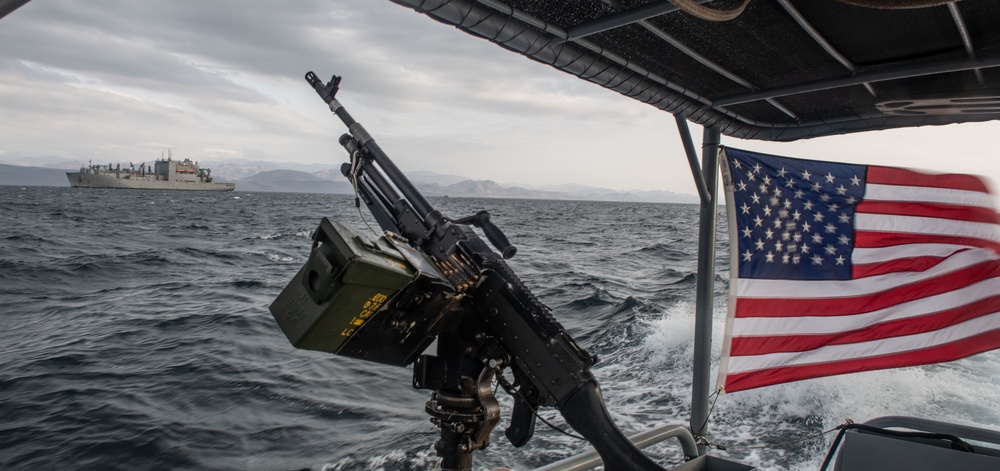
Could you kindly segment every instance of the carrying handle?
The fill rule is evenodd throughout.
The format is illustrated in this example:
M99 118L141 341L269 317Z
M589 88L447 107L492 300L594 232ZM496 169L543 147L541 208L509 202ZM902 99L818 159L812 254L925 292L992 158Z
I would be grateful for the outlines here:
M503 233L490 219L490 214L486 211L479 211L476 215L467 217L451 221L457 224L471 224L483 230L488 239L501 254L504 259L511 259L516 253L517 249L509 241Z

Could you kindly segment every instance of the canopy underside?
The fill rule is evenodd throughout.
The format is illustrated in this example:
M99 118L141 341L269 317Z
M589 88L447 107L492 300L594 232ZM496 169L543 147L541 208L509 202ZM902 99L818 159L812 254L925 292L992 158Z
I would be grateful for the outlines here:
M710 21L680 9L668 0L582 0L560 1L514 0L391 0L448 24L558 69L705 126L718 126L725 135L747 139L785 141L835 134L904 127L993 120L1000 118L1000 23L1000 1L968 0L921 8L879 9L852 5L838 0L749 0L743 12L729 21ZM695 5L722 11L738 7L744 0L686 1ZM859 0L877 3L909 3L905 0Z

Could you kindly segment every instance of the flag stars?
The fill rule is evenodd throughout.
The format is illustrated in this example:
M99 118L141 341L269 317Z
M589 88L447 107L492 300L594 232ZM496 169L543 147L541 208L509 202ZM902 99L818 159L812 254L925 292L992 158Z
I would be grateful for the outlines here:
M854 230L852 226L854 207L861 199L859 187L864 180L857 175L851 177L857 170L843 170L835 164L810 165L808 170L801 168L790 169L748 159L743 161L730 160L733 178L730 184L736 201L730 209L738 215L739 229L735 234L740 244L735 256L740 260L741 270L762 270L765 277L785 278L813 271L821 277L839 275L845 265L850 266Z

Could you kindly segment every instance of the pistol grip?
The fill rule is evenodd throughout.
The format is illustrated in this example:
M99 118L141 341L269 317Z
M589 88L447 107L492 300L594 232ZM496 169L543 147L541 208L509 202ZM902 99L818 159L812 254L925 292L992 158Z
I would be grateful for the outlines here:
M514 447L521 447L528 443L533 436L535 424L535 414L530 405L522 398L518 395L514 395L514 402L511 419L509 427L505 431L505 435Z

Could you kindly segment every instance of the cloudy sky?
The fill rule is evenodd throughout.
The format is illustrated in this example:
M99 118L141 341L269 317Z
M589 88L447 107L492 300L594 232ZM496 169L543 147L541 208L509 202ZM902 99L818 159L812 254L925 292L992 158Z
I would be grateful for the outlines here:
M335 141L345 130L301 77L311 69L326 80L333 73L344 77L339 98L404 171L421 169L513 184L574 183L616 189L661 189L694 194L695 190L671 115L536 63L385 0L304 0L292 2L245 0L168 1L164 0L34 0L0 21L0 161L41 164L47 156L102 162L153 160L169 147L176 157L212 162L243 159L339 165L347 156ZM816 139L784 145L723 139L723 144L773 153L830 160L895 165L975 173L1000 181L1000 160L986 143L1000 131L1000 123L923 128Z

